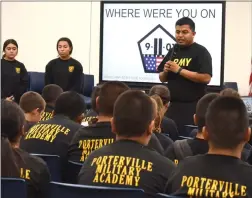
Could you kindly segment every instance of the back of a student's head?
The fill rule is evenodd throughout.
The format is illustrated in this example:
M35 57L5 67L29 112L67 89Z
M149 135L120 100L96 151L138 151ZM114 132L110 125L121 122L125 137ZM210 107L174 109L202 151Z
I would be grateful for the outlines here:
M163 105L166 105L167 106L170 101L171 97L169 89L168 90L167 86L161 85L156 85L152 87L149 92L149 96L156 95L157 95L162 99L163 103Z
M72 120L76 122L81 123L86 107L85 103L83 99L77 92L71 91L66 91L68 92L63 92L57 99L55 105L54 111L54 115L60 115L65 116Z
M100 91L101 85L99 85L95 87L92 92L91 97L91 106L93 110L97 113L98 113L98 110L96 106L96 100L100 93Z
M45 101L40 94L37 93L32 91L30 91L25 93L21 96L19 104L25 114L29 114L29 116L27 118L31 119L27 121L38 122L39 122L41 118L41 116L45 108L46 103L45 102Z
M220 96L214 100L210 105L207 111L206 118L206 131L205 135L209 142L209 146L220 149L235 149L239 148L242 149L245 143L249 140L250 136L250 132L248 116L247 111L245 105L241 99L235 97L225 96Z
M111 81L105 83L101 86L99 96L97 99L97 107L99 114L99 115L111 117L113 116L113 110L115 102L117 99L119 95L128 90L129 90L129 87L125 84L121 82L117 81Z
M128 90L119 96L115 104L114 109L112 124L112 130L116 133L118 137L130 138L135 137L140 137L144 136L149 138L152 132L154 125L154 121L156 114L156 110L153 102L149 96L142 92L137 90Z
M51 105L54 106L57 99L62 92L63 94L63 89L59 86L55 84L48 84L50 85L46 85L43 89L42 92L42 96L44 99L46 103Z
M194 124L198 126L198 132L202 132L202 128L204 127L206 123L205 124L205 119L207 111L208 108L211 102L218 97L219 97L219 94L215 93L211 93L204 95L198 102L196 108L196 112L194 116L194 122L196 123Z
M15 103L10 101L5 100L1 100L1 133L4 133L8 138L11 143L15 143L19 141L21 136L24 134L24 130L25 118L24 113L20 107Z
M220 93L220 96L231 96L235 97L240 98L240 94L235 90L231 88L227 88L223 89Z

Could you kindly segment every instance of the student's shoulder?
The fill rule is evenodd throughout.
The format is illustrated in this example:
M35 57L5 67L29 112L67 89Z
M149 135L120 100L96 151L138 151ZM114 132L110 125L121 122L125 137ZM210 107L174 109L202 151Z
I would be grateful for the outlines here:
M16 65L18 65L20 67L25 68L25 67L24 63L17 60L14 61L16 61Z
M195 42L194 44L194 48L198 51L203 54L204 53L209 53L208 49L204 46L200 44Z
M71 58L71 62L78 66L81 66L82 68L82 64L77 60L73 58Z
M47 65L47 67L51 66L55 64L56 64L56 62L60 59L58 58L53 58L55 59L50 60Z

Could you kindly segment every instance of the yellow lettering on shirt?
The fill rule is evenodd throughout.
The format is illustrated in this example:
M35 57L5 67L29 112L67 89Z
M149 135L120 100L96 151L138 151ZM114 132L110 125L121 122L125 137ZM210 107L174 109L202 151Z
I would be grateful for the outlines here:
M30 180L30 171L31 173L30 169L20 168L20 178L21 178L25 179Z
M114 142L114 139L112 138L108 138L110 139L93 139L79 140L78 148L80 149L82 153L80 158L80 162L84 162L91 152L100 148L106 145L110 144Z
M65 127L61 125L53 124L38 124L36 125L35 125L30 129L25 137L25 140L33 139L37 139L45 141L52 143L53 143L59 134L65 135L66 136L69 134L70 130L70 129Z
M188 196L197 197L209 197L213 198L220 197L246 197L247 195L247 186L237 183L226 181L222 181L208 178L191 176L183 176L181 182L181 187L185 187L189 190L187 190L187 194Z
M192 58L183 58L179 59L174 59L173 61L181 67L188 67L190 63L192 60Z
M141 177L141 172L143 171L148 172L152 172L153 170L153 163L138 158L121 156L115 156L112 155L108 156L101 156L92 160L91 165L96 167L95 176L94 174L93 183L103 184L101 183L130 186L135 186L135 187L139 186L139 184Z
M45 121L51 119L53 116L53 114L49 112L43 112L41 116L41 121Z

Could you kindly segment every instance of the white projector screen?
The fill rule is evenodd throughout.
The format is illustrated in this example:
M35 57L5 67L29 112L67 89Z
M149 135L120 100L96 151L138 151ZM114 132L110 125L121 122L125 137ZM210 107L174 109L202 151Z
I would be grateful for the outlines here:
M212 56L213 72L213 76L209 85L214 86L222 86L223 82L224 58L225 2L175 2L101 2L101 30L100 61L100 82L116 80L130 83L141 84L155 84L160 83L156 68L162 59L168 52L168 51L175 43L175 24L178 19L184 16L189 17L195 22L196 30L195 42L196 42L206 47ZM150 64L146 64L145 56L151 56L155 57Z

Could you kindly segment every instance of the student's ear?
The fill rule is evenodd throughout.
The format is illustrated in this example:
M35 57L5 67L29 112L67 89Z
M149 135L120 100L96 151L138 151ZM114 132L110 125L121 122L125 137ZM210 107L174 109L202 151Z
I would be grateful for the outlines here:
M196 32L191 33L193 34L194 37L196 34Z
M112 116L110 123L111 121L111 127L112 133L116 134L116 129L114 121L114 118Z
M209 135L208 130L207 132L205 125L202 129L202 134L205 140L208 141L209 139Z
M194 124L197 125L197 121L196 114L193 115Z
M152 134L155 127L155 120L152 120L149 126L147 131L147 135L151 135Z
M249 142L249 141L251 137L251 129L252 128L248 127L245 134L245 142Z
M96 109L99 110L99 97L100 96L96 97Z
M55 111L53 109L52 113L52 117L56 116L55 115Z

